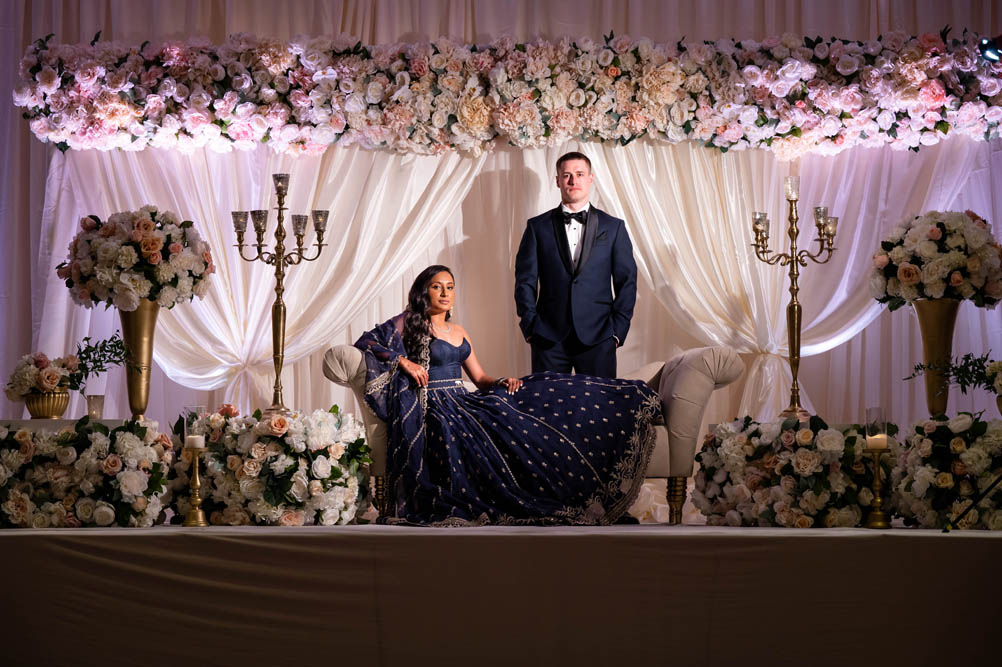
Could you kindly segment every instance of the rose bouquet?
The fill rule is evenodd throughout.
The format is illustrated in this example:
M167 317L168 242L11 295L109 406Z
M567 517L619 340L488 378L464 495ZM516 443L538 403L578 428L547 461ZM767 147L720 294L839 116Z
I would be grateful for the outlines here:
M873 271L871 275L871 293L880 303L887 303L891 311L918 299L965 299L973 301L978 307L994 308L1002 298L1002 268L999 245L995 242L989 223L970 210L963 213L934 211L904 220L882 241L880 250L873 256Z
M174 213L145 205L140 210L114 213L105 222L93 214L81 219L79 232L71 242L66 260L57 266L57 275L64 280L75 302L86 307L101 303L126 311L135 311L141 299L153 300L163 307L170 308L182 301L189 301L195 296L203 298L208 289L208 277L216 271L209 246L202 240L191 221L180 221Z
M209 520L212 524L330 525L348 523L355 517L365 492L362 464L370 462L362 425L349 414L341 414L335 405L330 411L319 410L309 414L273 415L264 419L259 411L248 417L240 417L233 406L224 405L218 411L200 417L189 428L189 433L205 434L207 443L202 495ZM191 507L187 490L191 461L189 451L184 449L175 465L171 486L175 494L174 506L179 521ZM180 419L174 433L180 438Z
M5 389L6 396L13 401L21 400L29 394L56 391L61 387L73 390L82 390L85 382L89 376L105 372L110 367L123 363L126 357L124 343L117 333L111 338L94 343L90 343L90 337L86 337L77 346L76 354L50 360L43 352L22 357L17 364Z
M167 473L173 458L171 439L165 434L158 433L155 423L132 421L112 430L85 417L76 423L74 429L61 432L28 429L10 430L0 423L0 527L27 527L134 526L147 527L153 525L161 511Z
M924 528L941 528L958 517L968 506L975 495L984 490L1002 473L1002 421L996 420L985 422L970 413L963 413L952 419L931 419L915 423L891 476L896 512L909 525L917 525ZM998 488L981 501L954 527L961 528L985 528L1002 531L1002 488Z
M796 419L764 424L753 421L750 417L720 426L706 440L696 459L701 467L695 477L694 505L706 516L709 525L799 527L852 527L860 524L864 509L872 502L873 463L863 452L865 441L859 426L852 426L844 432L831 428L816 416L803 428ZM888 431L892 436L898 428L888 423Z

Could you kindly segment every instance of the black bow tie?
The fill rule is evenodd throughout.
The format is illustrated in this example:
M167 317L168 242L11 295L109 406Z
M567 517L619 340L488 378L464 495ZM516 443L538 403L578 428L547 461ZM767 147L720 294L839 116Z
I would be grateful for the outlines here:
M569 224L573 220L577 220L580 224L585 224L587 216L587 210L582 210L577 212L571 213L562 210L563 217L565 224Z

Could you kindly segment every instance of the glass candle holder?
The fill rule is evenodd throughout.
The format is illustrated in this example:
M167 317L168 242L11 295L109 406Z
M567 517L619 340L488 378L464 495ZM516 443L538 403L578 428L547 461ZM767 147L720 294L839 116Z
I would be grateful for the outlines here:
M272 175L273 180L276 193L283 195L287 193L290 177L288 173L277 173Z
M244 233L246 229L248 220L248 211L232 211L231 214L234 230L238 233Z
M799 199L800 181L800 176L787 176L784 180L784 184L785 198L789 201L796 201Z
M865 433L867 449L880 450L888 448L888 440L886 424L886 415L883 407L870 407L866 409Z
M325 232L328 224L329 210L312 210L312 216L315 230L318 232Z
M196 433L195 424L205 413L205 407L200 405L195 406L185 406L182 411L184 443L184 448L201 449L205 447L205 436L201 433Z
M308 222L308 215L303 215L293 214L291 217L294 234L297 236L302 236L305 232Z
M259 234L263 234L266 230L268 215L268 210L251 210L250 214L255 231Z

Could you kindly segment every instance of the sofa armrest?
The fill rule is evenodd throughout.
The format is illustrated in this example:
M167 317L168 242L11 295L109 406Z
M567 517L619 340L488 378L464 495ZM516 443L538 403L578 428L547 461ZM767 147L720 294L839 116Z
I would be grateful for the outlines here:
M673 358L666 363L662 371L659 390L663 405L668 433L670 475L687 477L692 474L700 430L707 405L713 391L729 384L739 378L745 367L738 355L729 347L715 346L689 350Z
M330 348L324 355L323 374L334 383L351 389L360 405L362 420L365 426L367 443L372 450L371 455L373 461L370 465L370 472L374 475L384 475L386 467L386 454L387 432L385 423L376 416L365 401L365 386L366 368L362 351L351 345L342 344Z

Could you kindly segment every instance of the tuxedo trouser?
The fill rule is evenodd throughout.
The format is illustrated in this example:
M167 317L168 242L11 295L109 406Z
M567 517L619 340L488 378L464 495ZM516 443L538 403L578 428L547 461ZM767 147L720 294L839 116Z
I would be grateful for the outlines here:
M532 353L532 372L550 371L568 373L572 370L578 374L612 378L616 377L617 366L615 341L612 337L593 345L586 345L580 341L573 331L562 341L554 342L544 339L534 338L530 344Z

